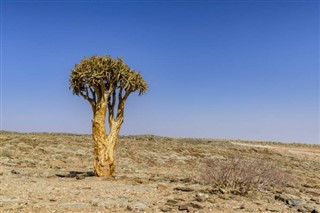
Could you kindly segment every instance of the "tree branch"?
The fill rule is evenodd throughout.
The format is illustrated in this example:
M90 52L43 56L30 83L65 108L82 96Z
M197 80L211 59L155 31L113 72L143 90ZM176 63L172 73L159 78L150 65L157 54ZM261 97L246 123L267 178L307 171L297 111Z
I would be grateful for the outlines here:
M128 97L131 93L131 91L130 90L126 90L125 93L124 98L123 96L123 101L126 101Z
M93 99L91 99L88 95L88 91L86 87L86 94L82 92L84 91L80 91L80 93L79 94L90 103L92 107L95 107L95 101L94 103Z
M108 101L109 116L109 120L114 118L114 110L116 99L116 91L114 90L112 94L112 96L109 96Z
M96 94L97 98L96 102L99 103L101 101L102 97L102 93L100 89L101 88L97 86L93 86L94 88L94 90Z
M102 79L99 81L99 83L101 91L101 98L104 98L106 101L110 95L109 93L110 88L110 86L108 91L105 95L106 88L104 83Z
M113 91L112 100L112 105L111 105L113 112L114 110L114 109L116 101L116 90Z
M119 90L118 99L120 104L121 100L122 102L123 97L122 96L123 89L122 86Z
M117 112L117 116L116 118L117 120L122 119L123 119L124 113L124 106L126 101L128 97L131 93L131 91L129 90L125 90L125 94L119 101Z
M89 88L91 93L93 98L92 98L95 103L97 103L97 101L96 98L97 100L95 92L90 86Z

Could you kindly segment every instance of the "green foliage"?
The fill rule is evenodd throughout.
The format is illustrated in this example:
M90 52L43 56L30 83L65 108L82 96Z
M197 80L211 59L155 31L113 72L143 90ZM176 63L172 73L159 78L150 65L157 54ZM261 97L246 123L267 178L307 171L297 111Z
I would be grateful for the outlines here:
M96 101L100 100L104 93L110 96L114 91L119 90L123 91L127 94L130 94L132 92L138 91L140 95L144 94L147 90L148 86L141 75L137 72L129 67L121 58L113 59L109 55L105 56L92 56L81 60L79 64L76 64L70 75L70 88L74 94L83 96L87 99L90 99Z

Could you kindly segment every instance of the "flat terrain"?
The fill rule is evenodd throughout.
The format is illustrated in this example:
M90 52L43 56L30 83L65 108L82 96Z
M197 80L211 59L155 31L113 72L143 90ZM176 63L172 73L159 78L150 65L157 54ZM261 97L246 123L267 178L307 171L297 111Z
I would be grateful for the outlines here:
M174 212L315 212L320 212L320 145L292 144L231 140L197 139L175 139L148 135L142 136L131 136L121 137L116 148L117 174L115 178L100 178L93 176L93 142L90 135L53 134L46 133L26 134L7 132L1 132L0 182L1 186L0 197L0 212ZM250 191L246 196L239 195L231 191L204 183L204 175L210 171L206 164L206 160L225 159L230 155L234 155L249 159L266 160L288 175L283 187L265 186L257 190Z

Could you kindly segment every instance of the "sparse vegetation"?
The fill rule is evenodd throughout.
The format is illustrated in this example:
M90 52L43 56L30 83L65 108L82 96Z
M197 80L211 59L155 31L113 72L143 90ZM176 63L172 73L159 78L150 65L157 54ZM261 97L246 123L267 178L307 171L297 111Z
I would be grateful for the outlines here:
M109 179L94 177L92 162L94 158L92 147L94 143L91 135L79 135L52 133L34 133L28 134L22 133L0 132L0 181L1 185L0 206L1 212L126 212L131 209L135 212L178 212L180 208L186 211L203 213L212 212L219 213L242 212L268 212L272 210L289 213L310 212L315 209L320 211L320 180L319 167L320 145L302 145L296 146L274 143L265 144L254 142L206 139L180 139L147 135L120 137L115 151L119 166L115 178ZM263 164L272 176L269 182L252 189L246 196L239 195L239 190L220 186L226 193L222 194L212 182L207 184L199 180L199 168L205 169L207 173L216 169L214 165L218 167L231 162L237 162L237 157L241 158L236 165L247 162L258 165ZM285 174L289 171L295 181L286 183L287 176L277 178L274 174ZM205 158L214 160L213 164L209 161L203 165ZM286 182L282 188L277 184ZM210 170L205 165L212 165Z
M258 157L254 158L243 157L239 152L235 154L230 154L224 159L210 159L206 160L205 164L205 168L202 174L201 178L203 183L211 185L215 187L225 189L234 193L242 195L247 195L249 191L253 190L257 190L267 186L279 187L283 187L285 183L292 181L292 179L289 174L278 168L275 163L263 158L262 159Z

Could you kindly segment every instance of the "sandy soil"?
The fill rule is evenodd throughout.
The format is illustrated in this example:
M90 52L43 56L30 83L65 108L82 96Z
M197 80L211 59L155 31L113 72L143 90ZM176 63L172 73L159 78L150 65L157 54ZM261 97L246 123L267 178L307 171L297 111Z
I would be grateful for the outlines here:
M100 178L93 176L92 138L88 135L52 134L47 133L25 134L6 132L1 132L0 181L1 185L0 198L0 212L152 212L302 212L320 212L320 145L289 144L265 142L198 139L177 139L153 136L149 135L121 137L117 146L117 174L115 178ZM246 196L237 195L225 190L220 190L205 184L202 179L203 173L207 172L205 163L207 159L222 159L231 154L236 154L246 158L263 159L275 163L279 169L288 173L291 178L283 188L268 187L252 191Z

